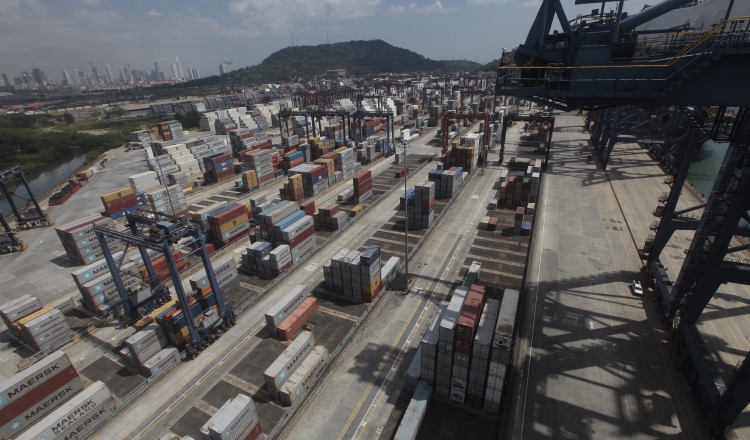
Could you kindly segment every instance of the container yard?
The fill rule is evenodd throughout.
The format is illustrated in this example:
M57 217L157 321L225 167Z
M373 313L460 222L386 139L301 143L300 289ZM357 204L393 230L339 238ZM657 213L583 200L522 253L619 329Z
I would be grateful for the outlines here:
M5 265L0 313L5 327L0 366L2 438L312 439L321 438L469 439L539 437L643 437L740 438L746 434L742 358L748 349L737 312L700 315L687 300L676 306L669 291L703 299L695 288L687 293L681 261L698 271L695 241L714 233L740 258L712 266L721 275L728 264L743 265L745 242L717 226L697 234L667 224L675 218L701 228L691 210L714 216L715 193L707 201L689 189L678 207L687 166L677 164L690 136L679 134L668 150L642 140L670 128L697 134L699 121L712 120L728 140L745 118L693 107L659 107L656 115L632 108L563 112L528 102L527 80L501 68L493 93L494 76L460 75L417 80L413 85L387 80L373 89L298 91L264 104L241 100L189 102L189 109L201 112L200 131L189 133L175 120L166 120L130 134L139 149L117 150L100 169L78 174L37 210L50 220L18 233L29 246L24 252L0 256ZM723 286L711 312L728 307L730 294L744 299L747 290L738 282ZM627 140L613 131L631 118L652 131ZM578 90L570 97L554 95L573 110L598 97ZM639 20L637 15L589 21L588 26L613 26ZM738 331L731 342L719 337L726 330ZM520 61L530 50L523 45L513 55ZM691 362L674 364L674 349ZM544 93L567 93L576 83ZM662 195L663 183L680 189ZM644 204L651 199L660 204L654 212ZM670 249L695 248L683 255Z

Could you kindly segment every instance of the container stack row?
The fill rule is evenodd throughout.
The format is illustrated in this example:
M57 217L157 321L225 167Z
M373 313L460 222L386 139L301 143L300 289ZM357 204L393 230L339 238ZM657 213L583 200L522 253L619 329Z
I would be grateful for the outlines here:
M236 398L230 399L200 428L201 440L254 440L262 438L262 430L258 413L254 401L249 397L243 394L239 394Z
M433 225L434 221L435 182L430 181L428 182L421 182L414 186L414 204L407 204L407 217L410 228L419 229L428 229Z
M211 241L216 243L220 247L233 243L248 236L251 230L250 220L252 217L252 212L248 210L246 205L234 203L219 208L206 216L208 224L208 234Z
M122 217L127 213L135 212L138 209L139 203L138 199L133 189L129 187L123 188L107 194L100 196L104 209L102 214L113 219L118 219Z
M340 251L328 262L323 265L325 286L328 290L340 296L368 303L372 302L379 294L382 286L380 252L380 248L376 246L370 246L364 252L353 251L345 248Z
M394 440L415 440L419 431L423 419L426 413L432 393L432 388L423 382L420 382L417 386L395 434Z
M436 184L435 194L436 199L444 199L451 198L458 193L465 183L468 178L468 173L464 173L462 167L452 167L447 170L438 170L440 169L431 170L428 176L428 179Z
M289 175L292 176L296 174L302 175L303 183L303 187L305 198L313 197L321 193L327 189L329 185L328 174L326 166L311 164L304 164L289 170Z
M49 351L60 347L70 341L74 335L65 319L63 312L57 307L50 305L45 306L36 298L27 294L19 297L7 303L0 306L0 316L7 327L16 338L39 351Z
M349 219L345 213L340 210L340 205L335 203L327 203L319 208L317 214L313 215L316 229L331 231L335 231L342 227Z
M289 177L287 181L283 185L283 187L279 190L281 199L300 203L304 201L305 197L303 185L303 178L301 174L297 174Z
M269 395L273 400L280 400L280 391L286 382L312 353L316 349L314 335L308 331L302 331L287 347L271 365L264 371L263 376L266 387Z
M179 185L173 185L166 188L157 188L144 193L145 201L141 209L153 212L158 212L174 216L178 216L187 215L187 204L183 190Z
M370 170L366 170L354 175L353 179L354 199L355 203L362 203L372 196L372 188L373 184L372 177L372 173Z
M99 242L94 231L94 226L97 226L108 229L115 230L115 222L110 218L104 217L98 214L91 214L83 219L56 227L56 232L61 242L69 260L78 265L86 265L103 258L104 255ZM121 242L111 238L106 239L112 252L116 252L125 248Z
M150 324L126 340L125 345L119 352L122 359L128 364L141 371L148 376L151 377L168 370L180 361L179 351L176 348L168 346L168 341L161 327L157 324Z
M235 173L233 159L230 153L224 154L216 154L208 156L202 158L203 165L205 170L204 175L204 181L207 183L218 183L234 177Z

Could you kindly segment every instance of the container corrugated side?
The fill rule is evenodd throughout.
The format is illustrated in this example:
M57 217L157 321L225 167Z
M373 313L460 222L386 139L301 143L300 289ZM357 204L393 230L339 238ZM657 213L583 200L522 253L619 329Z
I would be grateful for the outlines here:
M487 299L486 303L483 310L474 340L473 349L473 356L485 359L489 358L492 342L501 302L493 299Z
M254 403L251 398L243 394L239 394L236 398L230 400L211 418L207 424L212 439L219 440L243 440L259 422L259 417Z
M406 374L406 383L413 387L417 387L421 374L421 368L422 348L420 344L414 357L411 362Z
M311 353L302 363L295 373L284 383L279 392L280 399L283 404L291 406L297 399L302 392L317 376L328 359L328 350L323 346L316 346Z
M40 301L37 298L31 297L25 300L7 308L2 313L7 322L14 322L26 316L39 310L43 307Z
M426 412L427 408L432 392L432 388L422 382L420 382L415 391L402 419L401 423L394 437L394 440L414 440L419 430L422 421Z
M79 438L94 429L115 406L114 400L107 387L100 381L93 384L74 397L16 438L20 440L53 440L66 438L71 439Z
M470 289L460 286L456 288L442 319L440 323L439 336L439 340L453 343L455 328L457 320L460 315L462 307L469 290Z
M23 397L0 410L0 438L10 438L39 420L59 406L84 387L84 384L72 365L41 386L31 391Z
M276 335L276 327L300 305L309 294L306 290L305 286L300 286L295 287L268 310L265 315L266 322L272 335Z
M35 364L10 378L0 382L0 409L22 396L51 378L58 373L71 366L71 363L67 355L61 350L51 354Z
M510 341L512 337L514 328L519 298L519 291L511 289L505 289L497 322L495 329L493 340L493 349L497 348L506 350L510 350Z
M294 372L313 349L315 341L312 333L308 331L303 331L271 365L264 373L264 379L270 395L275 399L278 390L284 381Z
M143 366L149 376L154 376L173 365L179 363L179 351L173 347L168 347L163 349L144 363Z

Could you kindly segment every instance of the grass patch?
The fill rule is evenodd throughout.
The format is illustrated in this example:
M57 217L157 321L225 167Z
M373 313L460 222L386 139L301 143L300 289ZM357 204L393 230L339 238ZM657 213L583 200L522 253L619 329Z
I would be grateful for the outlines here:
M84 165L88 165L94 162L95 161L107 150L103 149L99 149L87 152L86 157L84 164Z

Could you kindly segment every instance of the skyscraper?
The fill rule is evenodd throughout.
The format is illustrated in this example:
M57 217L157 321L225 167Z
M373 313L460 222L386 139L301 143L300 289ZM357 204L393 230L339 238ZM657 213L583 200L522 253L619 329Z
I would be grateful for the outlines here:
M191 80L195 79L193 77L192 69L189 65L187 69L188 73L188 78Z
M108 83L114 83L114 76L113 76L111 68L109 64L106 64L106 68L108 79Z
M126 79L128 83L133 83L132 72L129 64L126 64L126 69L125 71L126 75Z
M193 69L193 79L200 79L200 77L198 69L196 68L197 69Z
M154 79L158 82L161 78L160 70L159 69L158 62L154 62Z
M119 71L120 81L121 83L125 83L126 82L125 77L122 66L117 66L119 67Z
M3 86L8 87L12 85L8 79L7 75L4 72L1 76L2 78Z
M29 75L27 71L22 71L21 73L21 77L24 83L25 84L29 86L30 86L31 81L33 81L32 77Z
M178 72L176 63L171 63L172 77L173 81L174 80L178 79Z
M178 57L175 57L176 61L175 62L177 68L178 78L179 79L181 80L184 79L184 75L182 67Z
M63 76L64 84L68 86L72 85L72 82L67 70L63 69L62 72Z
M75 74L77 82L81 85L85 84L85 74L77 69L75 69Z
M222 75L226 73L225 65L222 62L219 67L220 71L220 75Z
M33 68L32 71L32 77L33 81L34 81L41 86L42 86L46 85L48 81L46 76L45 74L41 69L37 68Z

